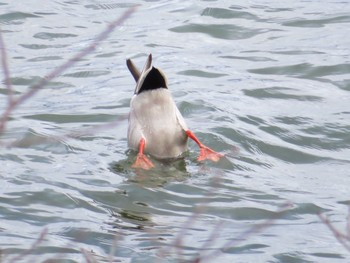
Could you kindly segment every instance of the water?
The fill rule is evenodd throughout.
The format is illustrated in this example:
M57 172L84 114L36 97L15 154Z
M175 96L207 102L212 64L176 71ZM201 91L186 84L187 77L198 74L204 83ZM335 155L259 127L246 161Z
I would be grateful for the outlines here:
M88 45L107 24L135 4L141 4L135 13L90 55L62 74L14 112L1 139L0 244L2 262L43 262L50 259L54 262L131 262L181 262L198 258L208 262L350 262L350 252L342 246L318 216L321 212L337 228L345 234L349 203L350 135L349 111L350 87L349 39L350 7L348 1L257 1L135 1L122 4L117 1L87 1L80 1L1 1L0 23L5 41L15 95L20 95L49 72ZM168 164L156 162L157 168L149 172L135 171L129 167L136 156L127 149L126 134L129 103L135 84L125 65L125 59L131 57L141 68L149 52L153 54L154 64L165 71L175 99L189 126L205 144L226 155L219 163L197 163L198 148L191 142L187 158ZM3 84L0 89L1 113L6 106L6 90ZM71 138L73 134L83 135Z

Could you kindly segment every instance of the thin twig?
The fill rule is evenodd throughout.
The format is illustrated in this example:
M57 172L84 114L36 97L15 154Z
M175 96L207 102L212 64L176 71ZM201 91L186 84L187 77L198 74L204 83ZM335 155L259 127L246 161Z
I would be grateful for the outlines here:
M206 241L202 246L200 250L208 250L217 239L220 233L225 226L224 226L226 222L222 221L220 221L220 222L216 224L214 228L211 230L211 234L210 235Z
M91 252L86 251L88 250L82 249L81 248L81 252L85 259L87 263L97 263L97 261Z
M14 263L19 261L29 254L33 252L40 244L41 243L43 242L45 238L48 233L48 229L46 228L44 228L42 232L40 234L36 241L34 242L33 243L30 248L24 251L24 252L17 256L11 259L8 263Z
M178 260L179 262L183 262L185 260L183 260L181 251L184 239L186 233L201 215L203 215L204 211L208 208L208 204L211 198L216 194L216 190L218 187L220 183L221 178L221 174L213 176L213 181L211 187L208 191L208 195L195 207L195 211L191 214L183 224L181 229L177 234L174 240L168 247L174 248L178 256ZM166 253L165 249L161 249L160 252L160 258L164 257L165 251Z
M341 245L343 245L344 248L350 252L350 247L349 236L347 235L345 235L335 228L331 223L328 218L321 214L318 214L318 216L325 225L329 228L333 235Z
M350 240L350 205L348 208L347 224L346 226L348 239Z
M2 30L0 28L0 40L1 58L1 63L3 71L5 85L7 89L8 102L9 106L12 102L13 100L13 91L11 82L10 77L10 73L9 69L7 56L6 49L2 34Z
M40 89L46 85L52 80L69 68L71 67L87 55L93 52L99 44L109 36L115 28L119 26L127 19L136 11L137 5L126 10L123 15L119 18L109 24L106 29L97 36L90 45L85 48L84 49L48 74L42 79L37 83L29 87L28 91L26 92L17 99L12 101L8 106L0 119L0 135L2 134L5 128L7 120L11 114L17 107L36 94Z
M283 205L281 209L275 213L273 217L270 218L259 224L257 224L253 226L247 230L243 232L237 237L223 245L222 248L214 251L212 253L202 257L201 256L191 261L192 262L200 262L203 260L208 260L218 256L221 252L221 251L225 249L233 246L237 246L238 244L244 240L247 240L250 236L255 235L259 233L268 227L272 226L272 223L283 215L286 211L286 209L291 205L288 203L284 205Z
M66 70L71 67L87 55L93 52L99 44L109 36L115 28L121 25L125 20L129 18L134 11L135 11L136 7L131 7L119 18L109 24L106 29L102 32L94 39L92 43L70 59L55 69L37 83L30 87L29 91L21 96L15 103L20 104L26 100L34 95L37 91Z

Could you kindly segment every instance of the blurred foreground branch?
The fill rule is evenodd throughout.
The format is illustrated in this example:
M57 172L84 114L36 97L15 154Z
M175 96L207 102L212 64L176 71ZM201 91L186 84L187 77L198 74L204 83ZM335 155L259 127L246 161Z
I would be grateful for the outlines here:
M231 248L236 247L242 242L249 239L251 236L256 235L263 231L267 228L272 226L275 221L283 216L289 210L287 209L291 207L291 203L286 203L277 211L276 211L272 217L267 219L260 223L252 226L237 236L228 241L219 249L214 250L209 254L200 256L190 261L194 263L205 261L209 261L209 262L220 255L223 251ZM221 225L219 223L219 228L214 228L211 237L218 236L220 231L222 232L225 231L221 229ZM203 246L202 249L209 248Z
M319 214L318 215L321 220L329 229L337 240L346 250L350 252L350 206L349 208L346 230L344 233L335 228L335 227L325 215Z
M27 256L34 252L45 239L48 233L48 229L46 228L44 228L37 239L34 241L29 249L25 250L20 254L14 257L7 262L9 263L15 263L23 259Z
M9 67L7 61L7 56L5 46L2 35L2 31L0 29L0 39L1 61L2 66L3 70L4 80L7 90L8 102L6 107L0 118L0 136L4 133L6 126L8 120L13 111L20 105L32 97L41 89L51 81L58 76L71 67L80 60L89 54L93 52L100 43L104 40L113 32L115 28L119 26L133 14L136 10L136 6L134 6L125 11L119 18L115 20L108 24L107 28L103 31L94 39L90 45L85 48L68 60L59 66L49 73L37 83L29 87L28 90L21 95L16 98L14 98L13 90L10 77L10 72Z

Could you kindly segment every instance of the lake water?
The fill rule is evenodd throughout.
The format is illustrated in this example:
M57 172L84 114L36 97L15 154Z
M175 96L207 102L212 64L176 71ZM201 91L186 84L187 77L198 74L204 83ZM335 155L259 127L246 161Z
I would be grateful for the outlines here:
M319 216L327 217L334 227L346 235L350 194L350 5L348 1L287 1L180 1L99 1L8 1L0 1L0 23L3 33L15 96L20 96L33 84L85 47L111 22L132 6L139 5L135 13L109 36L93 53L79 61L14 111L1 138L0 161L0 236L1 262L193 262L198 259L205 262L350 262L350 252L339 242ZM135 171L130 167L136 155L128 150L126 136L128 111L135 84L124 62L131 57L141 68L149 53L153 54L154 64L166 73L174 98L188 125L204 143L226 156L217 163L197 163L198 147L191 141L187 157L172 163L155 162L157 167L150 171ZM0 113L6 109L7 91L4 84L0 88Z

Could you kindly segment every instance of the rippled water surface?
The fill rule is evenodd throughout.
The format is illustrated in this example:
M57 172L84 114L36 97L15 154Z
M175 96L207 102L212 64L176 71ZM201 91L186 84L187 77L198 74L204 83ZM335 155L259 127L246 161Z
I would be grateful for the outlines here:
M350 262L350 252L338 241L318 215L326 216L334 227L345 234L350 200L350 37L350 6L348 1L137 1L25 1L0 1L0 24L6 47L14 95L19 96L48 73L88 45L109 23L135 4L140 5L135 13L92 53L67 70L14 111L1 138L0 163L0 245L2 262L75 262L181 262L199 260L208 262ZM184 159L169 163L154 161L157 167L150 171L136 171L131 168L135 155L127 149L126 132L130 98L135 84L125 65L126 58L132 58L141 68L149 52L153 54L155 66L162 68L167 76L174 98L188 125L205 144L224 154L225 158L217 163L197 163L198 147L191 141L189 153ZM3 80L0 90L0 111L4 112L7 102L7 91Z

